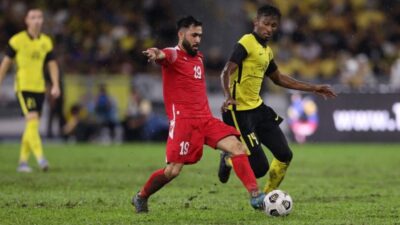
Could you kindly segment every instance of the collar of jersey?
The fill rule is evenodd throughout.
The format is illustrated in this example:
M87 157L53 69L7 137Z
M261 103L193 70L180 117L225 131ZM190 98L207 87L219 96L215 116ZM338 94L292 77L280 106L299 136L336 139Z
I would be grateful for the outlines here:
M268 40L262 39L257 33L253 31L252 33L255 38L257 41L258 42L264 47L266 47L268 42Z
M27 32L29 31L27 30L25 31L28 36L31 40L35 40L35 38L29 34L31 33ZM41 33L40 33L36 39L40 39L41 35Z

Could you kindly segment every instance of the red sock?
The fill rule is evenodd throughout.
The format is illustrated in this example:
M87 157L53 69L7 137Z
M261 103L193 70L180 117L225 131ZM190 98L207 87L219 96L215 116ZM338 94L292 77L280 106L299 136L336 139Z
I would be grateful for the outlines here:
M170 181L171 180L167 178L164 173L164 169L159 169L153 173L140 191L140 196L146 198L147 198L151 195L156 192L160 189Z
M253 194L254 192L258 192L258 187L256 179L254 173L251 168L248 158L246 154L242 154L234 156L231 157L233 168L236 174L246 188L250 194Z

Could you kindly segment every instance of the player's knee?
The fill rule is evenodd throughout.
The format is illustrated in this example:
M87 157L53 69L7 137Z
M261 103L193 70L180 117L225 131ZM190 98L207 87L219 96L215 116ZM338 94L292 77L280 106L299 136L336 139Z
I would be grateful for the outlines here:
M169 179L173 179L179 175L181 170L181 167L177 166L167 166L167 167L164 172L165 176Z
M164 176L170 180L173 179L179 175L179 172L177 172L173 170L165 170L164 174L166 175Z
M240 142L240 141L237 140L233 142L230 149L231 149L231 154L233 155L237 155L246 154L246 149L245 145Z
M269 167L268 168L264 168L260 170L254 171L255 176L257 179L265 176L268 171Z
M170 174L169 172L169 176L166 177L169 179L173 179L177 177L180 173L180 171L173 170L173 172L172 170Z
M263 162L263 163L258 164L256 168L253 168L253 172L254 172L256 178L260 178L265 176L269 169L269 164L267 162Z
M289 149L289 150L286 155L285 158L286 158L286 162L288 162L288 163L292 161L293 156L293 152Z
M277 157L278 160L282 162L289 163L290 163L293 157L293 154L291 150L289 149L287 149L287 150L283 152L280 155L279 153L279 158Z

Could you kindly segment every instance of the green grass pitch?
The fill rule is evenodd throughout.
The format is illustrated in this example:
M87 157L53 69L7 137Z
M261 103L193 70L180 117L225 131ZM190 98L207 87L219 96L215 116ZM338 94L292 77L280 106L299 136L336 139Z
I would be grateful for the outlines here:
M136 215L130 203L131 196L139 189L153 171L164 166L164 144L141 144L113 146L83 145L62 145L46 144L45 151L50 162L51 170L47 173L39 172L35 162L31 160L34 170L31 174L16 174L19 145L15 144L0 144L0 224L75 224L196 224L330 224L366 225L387 224L400 224L400 145L360 144L320 144L292 145L294 159L286 178L280 188L290 193L294 201L294 209L289 216L280 218L271 218L252 209L248 201L248 195L234 174L227 184L219 184L217 177L218 152L205 147L203 159L198 164L184 167L181 175L149 200L150 214ZM258 180L260 186L264 186L265 178Z

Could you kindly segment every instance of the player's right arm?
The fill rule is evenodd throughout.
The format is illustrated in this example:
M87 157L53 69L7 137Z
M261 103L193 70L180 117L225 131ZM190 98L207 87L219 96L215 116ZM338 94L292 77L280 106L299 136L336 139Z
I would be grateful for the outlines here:
M225 100L221 108L221 111L226 112L230 104L231 105L236 105L237 103L233 98L231 95L229 86L230 84L230 76L235 72L238 67L239 66L235 63L230 61L228 61L223 69L223 70L220 77L221 79L221 84L225 98Z
M143 51L143 53L146 57L147 56L149 62L155 62L161 65L165 65L172 64L176 61L178 56L177 49L175 48L166 48L162 49L154 48L150 48L145 51Z
M162 60L166 58L166 57L165 53L161 50L157 48L150 48L142 52L148 59L148 62L153 62L157 60Z
M248 53L242 44L238 43L235 47L230 59L226 64L220 75L221 83L221 84L225 98L225 100L221 108L221 111L226 112L230 104L231 105L236 105L238 104L235 99L231 96L230 87L229 89L230 81L230 76L238 69L238 65L242 63L245 58L246 58Z
M5 52L5 56L4 56L0 66L0 86L7 72L11 65L13 60L12 59L16 54L16 52L13 47L12 48L11 42L15 44L15 39L11 39L9 44L7 46Z
M6 74L12 63L12 59L6 55L3 59L0 66L0 86L2 82L2 81L4 78Z

